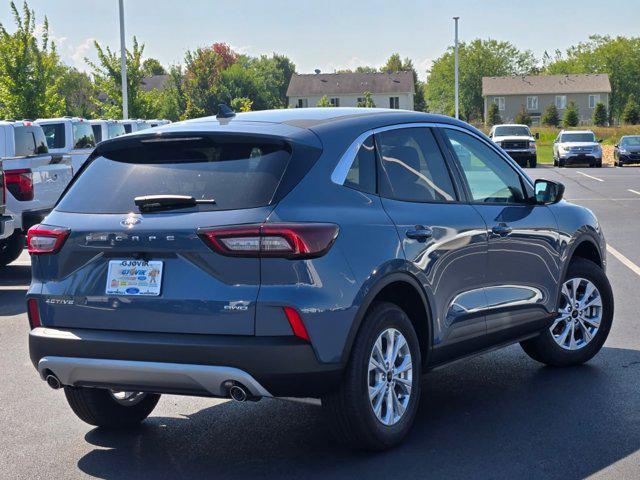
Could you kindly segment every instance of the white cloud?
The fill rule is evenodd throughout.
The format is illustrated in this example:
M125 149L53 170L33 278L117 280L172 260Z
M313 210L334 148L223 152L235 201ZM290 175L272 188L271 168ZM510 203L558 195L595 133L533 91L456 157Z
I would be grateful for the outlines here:
M79 70L84 71L88 70L88 66L85 61L85 57L92 57L88 54L93 51L95 39L93 38L86 38L83 42L78 45L67 45L67 52L68 56L71 61L73 66Z

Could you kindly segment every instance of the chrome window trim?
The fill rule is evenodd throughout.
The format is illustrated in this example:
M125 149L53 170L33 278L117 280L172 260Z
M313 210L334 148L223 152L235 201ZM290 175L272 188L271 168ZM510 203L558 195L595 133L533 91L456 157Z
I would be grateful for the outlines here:
M474 137L487 145L492 149L512 167L527 182L529 186L533 187L533 182L505 152L498 148L496 144L489 139L481 137L471 130L455 125L445 123L429 122L396 124L368 130L358 136L345 151L336 165L331 175L332 182L339 185L344 185L345 180L359 150L364 141L370 136L384 132L394 130L410 128L446 128L460 131Z

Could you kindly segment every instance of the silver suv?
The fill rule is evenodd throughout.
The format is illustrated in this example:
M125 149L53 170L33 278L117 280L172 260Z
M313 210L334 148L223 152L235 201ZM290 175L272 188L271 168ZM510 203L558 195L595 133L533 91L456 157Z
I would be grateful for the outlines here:
M591 167L602 167L602 149L600 144L601 140L598 140L593 132L589 130L575 131L571 131L561 130L554 142L553 149L554 166L564 167L570 164L587 164Z

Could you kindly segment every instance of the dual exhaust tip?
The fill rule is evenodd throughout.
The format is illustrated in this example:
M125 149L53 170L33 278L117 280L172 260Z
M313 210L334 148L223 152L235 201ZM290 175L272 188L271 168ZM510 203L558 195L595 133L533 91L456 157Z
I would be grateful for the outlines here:
M247 400L254 400L256 397L251 396L249 392L245 386L239 383L231 381L223 382L228 391L228 394L230 398L238 402L243 402ZM55 390L62 388L62 384L56 375L50 373L44 378L48 386Z

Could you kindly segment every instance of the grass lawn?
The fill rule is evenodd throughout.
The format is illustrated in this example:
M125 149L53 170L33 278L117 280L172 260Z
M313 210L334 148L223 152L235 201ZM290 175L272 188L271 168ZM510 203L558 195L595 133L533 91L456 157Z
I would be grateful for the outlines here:
M553 144L537 144L537 162L541 164L553 164Z

